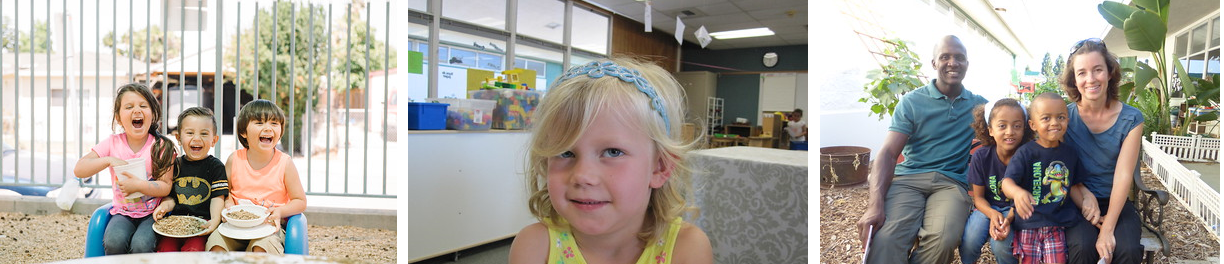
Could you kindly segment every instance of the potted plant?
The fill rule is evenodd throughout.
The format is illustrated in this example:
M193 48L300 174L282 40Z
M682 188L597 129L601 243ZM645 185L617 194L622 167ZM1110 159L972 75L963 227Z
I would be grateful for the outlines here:
M886 115L891 116L896 105L904 94L925 85L925 79L920 72L922 65L917 54L910 50L911 42L893 38L883 42L892 46L885 50L883 56L889 58L887 64L880 65L880 69L873 69L868 72L867 78L872 80L863 87L867 95L857 101L871 104L869 115L877 115L881 121Z

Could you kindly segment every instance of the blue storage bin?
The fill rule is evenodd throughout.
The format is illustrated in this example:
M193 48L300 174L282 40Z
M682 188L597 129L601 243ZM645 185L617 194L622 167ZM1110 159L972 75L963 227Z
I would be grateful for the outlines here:
M790 150L801 150L806 151L808 150L807 145L807 141L791 141L790 144Z
M442 130L446 128L446 114L448 104L440 103L408 102L408 130Z

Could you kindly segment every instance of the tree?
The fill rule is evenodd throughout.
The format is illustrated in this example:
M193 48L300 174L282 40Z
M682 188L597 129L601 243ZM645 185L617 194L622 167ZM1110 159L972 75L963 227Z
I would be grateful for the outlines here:
M0 48L7 52L30 52L30 34L19 29L11 32L9 28L11 25L8 17L4 17L2 23L3 33L0 33ZM41 20L35 20L33 25L34 27L34 37L33 42L34 52L39 53L45 53L49 51L54 51L51 46L48 37L48 22Z
M163 57L162 53L168 39L169 45L165 58L171 58L179 56L182 41L178 36L172 35L165 36L162 30L158 26L154 25L136 32L133 37L126 33L120 38L119 43L116 43L114 38L115 32L108 32L103 39L103 43L107 48L112 48L120 55L142 61L153 63L161 63ZM146 42L152 46L148 54L149 58L144 58L146 51ZM148 39L150 30L152 33L151 43Z
M305 5L297 5L296 15L289 3L276 4L276 18L275 22L269 8L258 10L258 28L246 28L236 36L231 36L226 50L238 50L241 54L241 61L231 52L227 52L223 61L224 65L238 70L238 80L232 80L240 89L261 99L270 99L293 118L292 127L287 129L282 144L294 146L293 152L301 152L301 133L308 104L317 109L327 106L318 97L323 97L327 87L327 75L331 76L333 90L358 89L364 88L368 71L384 70L382 54L390 51L393 68L395 57L394 49L389 51L385 43L371 40L370 65L365 62L365 34L375 34L366 28L365 21L357 10L364 10L364 3L353 4L352 45L351 53L345 53L346 18L342 15L329 25L326 20L326 8L316 6L314 10ZM332 57L327 58L327 42L332 40ZM329 58L332 64L332 72L325 71ZM349 83L345 85L344 74L349 74ZM349 71L344 73L345 63L349 64ZM256 49L260 54L257 62L255 56ZM312 68L311 57L317 58ZM276 96L269 96L274 88ZM308 93L313 94L307 103ZM312 31L315 44L311 43ZM331 35L326 35L329 26ZM257 44L255 37L257 33L259 37Z

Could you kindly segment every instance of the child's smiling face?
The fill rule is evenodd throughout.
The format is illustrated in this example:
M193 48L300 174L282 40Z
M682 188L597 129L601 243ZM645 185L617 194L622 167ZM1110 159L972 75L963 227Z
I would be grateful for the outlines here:
M212 146L217 142L218 138L215 133L215 129L211 119L203 116L193 116L183 117L177 136L178 140L182 146L188 160L196 161L201 160L207 157Z
M263 120L253 119L248 122L245 131L241 131L241 135L247 143L248 149L257 149L271 152L277 145L281 137L283 128L281 122L271 119Z
M1018 107L997 107L990 119L989 129L989 133L994 139L996 145L1000 151L1008 153L1013 153L1020 145L1026 129L1024 113Z
M121 95L119 111L117 117L126 134L133 137L142 137L148 134L152 123L156 122L156 118L153 114L152 105L136 92L126 92Z
M574 230L585 234L596 235L628 230L639 232L651 197L652 189L661 187L667 180L667 172L660 169L661 160L655 153L654 143L637 123L625 120L629 115L617 115L624 107L611 106L605 108L593 118L591 124L568 151L548 159L548 193L554 208L571 226Z
M1037 133L1039 142L1053 143L1062 141L1068 122L1068 114L1065 103L1061 100L1048 98L1040 98L1031 104L1032 114L1029 122L1032 129Z

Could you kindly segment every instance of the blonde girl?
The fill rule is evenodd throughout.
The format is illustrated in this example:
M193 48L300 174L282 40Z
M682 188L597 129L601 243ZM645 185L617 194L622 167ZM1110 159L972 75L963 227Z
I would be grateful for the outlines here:
M513 242L510 255L510 263L712 263L712 251L707 237L699 228L682 220L680 216L689 195L690 173L684 165L686 152L694 147L697 140L687 141L681 137L684 114L684 92L677 82L668 72L653 64L634 59L614 58L574 67L561 76L535 112L536 124L530 144L526 177L529 194L529 209L540 222L523 228Z

